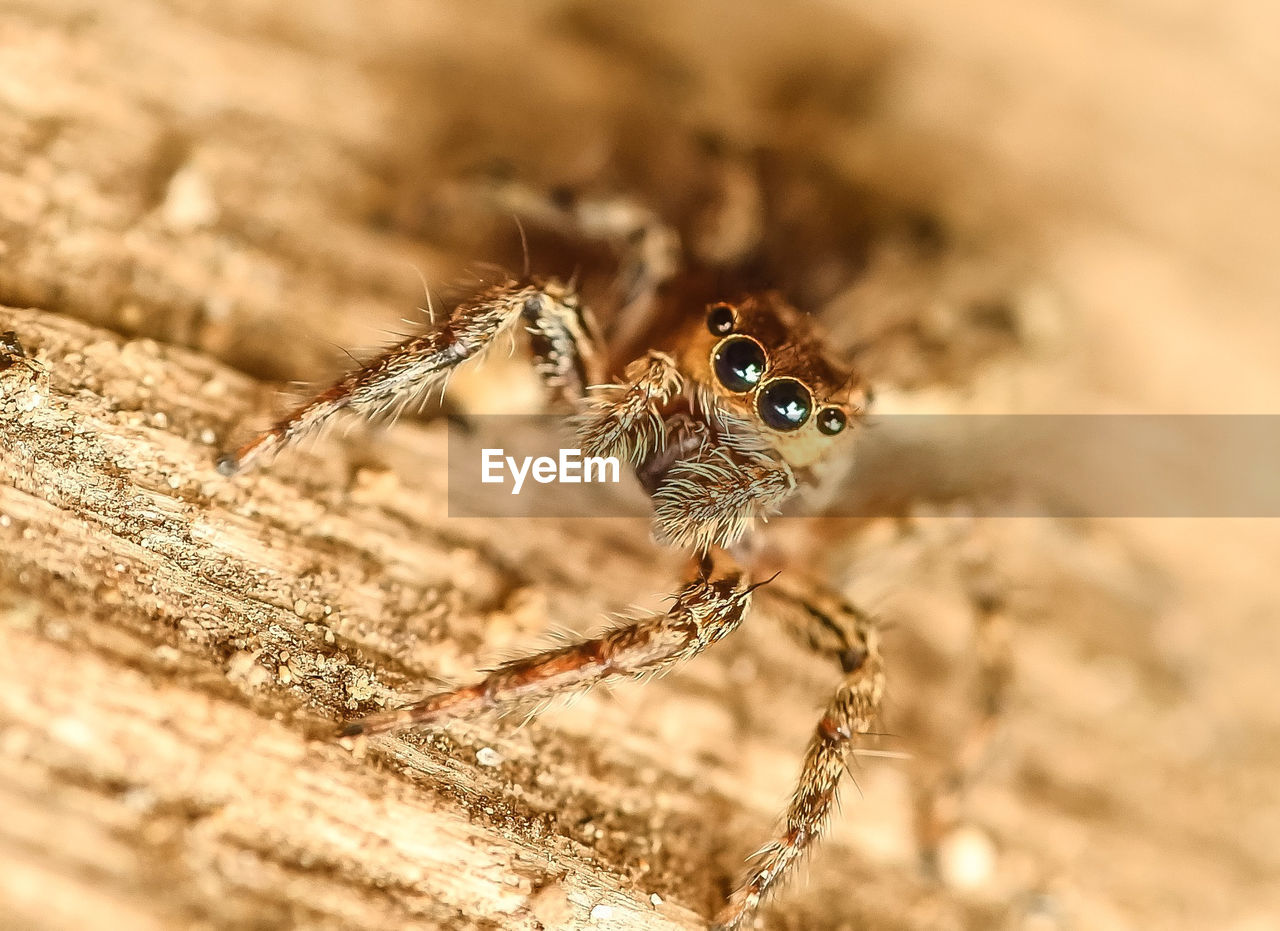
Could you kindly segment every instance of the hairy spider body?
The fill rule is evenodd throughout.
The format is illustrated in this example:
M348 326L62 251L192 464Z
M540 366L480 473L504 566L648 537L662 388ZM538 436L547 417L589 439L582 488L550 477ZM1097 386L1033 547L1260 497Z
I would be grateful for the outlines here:
M758 602L801 642L836 661L844 677L814 730L781 835L764 848L756 865L715 921L718 929L740 929L823 829L855 741L872 729L885 687L876 629L870 619L828 590L760 580L745 538L754 525L803 489L826 459L846 442L869 402L869 389L854 370L829 357L815 324L774 293L751 294L728 301L690 301L668 285L679 267L669 259L679 239L642 210L540 199L521 188L507 188L499 201L538 222L613 239L628 249L620 305L602 332L571 286L556 280L509 280L460 303L443 324L395 346L348 375L218 462L219 471L231 475L344 410L367 414L386 413L445 386L454 369L487 353L505 334L526 331L533 360L556 402L571 402L581 449L589 456L613 455L630 463L652 500L655 537L691 551L692 578L674 594L670 609L619 623L604 633L501 664L472 684L440 692L407 706L358 719L341 728L341 736L367 735L535 704L609 679L663 673L735 631ZM619 360L615 347L645 329L636 320L663 320L637 358Z

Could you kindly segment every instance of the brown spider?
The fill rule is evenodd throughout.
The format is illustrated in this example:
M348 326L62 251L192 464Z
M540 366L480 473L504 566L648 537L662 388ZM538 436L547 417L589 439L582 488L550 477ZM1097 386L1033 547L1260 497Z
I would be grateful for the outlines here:
M830 358L813 323L774 293L758 293L717 300L693 274L680 272L678 239L646 212L623 202L579 202L570 197L540 198L522 187L506 186L501 193L502 205L531 220L620 244L625 250L622 297L602 333L570 283L528 277L493 286L456 307L442 326L402 342L345 377L218 462L219 470L228 476L345 409L374 415L443 385L458 366L484 355L502 334L526 330L535 365L557 398L574 406L582 453L627 460L652 499L657 538L691 551L691 580L675 594L670 610L620 624L592 639L581 639L500 665L474 684L443 691L404 707L353 721L340 730L342 736L366 735L531 704L617 677L638 677L667 670L734 632L756 602L806 645L838 662L843 678L815 728L781 832L714 921L717 929L739 929L824 829L855 742L872 729L885 688L877 631L870 618L830 590L800 585L787 574L763 580L747 540L750 529L815 480L819 466L848 441L870 400L868 387L850 367Z

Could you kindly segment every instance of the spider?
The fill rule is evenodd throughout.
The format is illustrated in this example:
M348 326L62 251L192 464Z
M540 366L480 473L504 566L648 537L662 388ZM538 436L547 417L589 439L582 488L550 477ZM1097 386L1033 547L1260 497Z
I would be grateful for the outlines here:
M785 571L767 579L751 541L758 523L815 483L822 467L846 447L872 401L869 386L851 365L831 356L815 323L775 293L715 294L699 273L683 267L679 237L647 211L623 200L597 202L505 185L496 198L503 207L538 223L617 244L622 255L615 304L599 323L571 281L525 275L492 285L459 304L439 326L401 342L347 375L217 462L220 473L232 475L346 409L374 416L445 385L452 371L484 356L504 334L526 331L533 363L549 388L550 402L572 408L582 453L627 461L650 498L656 539L690 553L689 581L675 592L668 611L647 613L590 638L581 638L499 665L472 684L441 691L406 706L351 721L340 736L369 735L533 704L613 679L665 672L731 634L754 609L774 615L797 640L836 663L842 677L812 734L779 836L771 840L713 922L722 931L741 928L822 834L851 755L876 720L886 685L877 629L871 618L834 592Z

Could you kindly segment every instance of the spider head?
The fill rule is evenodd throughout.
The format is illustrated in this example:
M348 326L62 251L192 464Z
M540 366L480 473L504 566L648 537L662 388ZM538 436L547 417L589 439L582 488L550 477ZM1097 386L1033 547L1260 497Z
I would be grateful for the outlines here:
M793 467L807 467L821 460L847 436L870 402L870 389L852 368L832 360L812 321L772 293L749 297L737 303L717 302L708 306L697 334L687 342L683 360L685 372L713 397L718 406L757 434L760 440Z

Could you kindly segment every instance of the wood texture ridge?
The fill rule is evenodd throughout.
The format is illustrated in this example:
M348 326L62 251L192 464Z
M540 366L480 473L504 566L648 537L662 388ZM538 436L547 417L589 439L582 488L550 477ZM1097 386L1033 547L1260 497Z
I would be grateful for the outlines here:
M497 769L476 768L476 746L391 739L362 762L328 739L308 739L309 725L330 721L385 690L353 656L380 656L393 671L419 665L449 628L476 622L486 600L509 602L500 566L431 530L441 505L439 486L417 489L416 514L386 501L388 477L357 474L351 506L334 508L323 492L273 477L229 482L212 470L213 443L247 393L244 379L192 354L116 337L65 319L33 312L3 311L0 328L19 330L43 362L41 375L13 367L0 382L0 410L5 420L0 497L6 580L29 594L6 593L2 712L9 741L23 740L35 758L4 766L3 789L15 818L5 829L6 844L50 845L6 876L6 893L48 919L96 913L103 926L146 927L203 915L216 922L270 927L287 918L364 927L406 923L493 927L510 915L560 910L570 927L610 908L619 927L697 927L687 909L647 902L580 844L551 835L552 797L503 800ZM80 869L99 874L92 901L21 902L22 890L76 883ZM496 738L484 744L487 759L528 756ZM425 792L389 770L405 768L434 787ZM77 812L91 817L68 835L65 822ZM464 602L461 620L445 610L454 598ZM394 618L408 614L418 619L397 631ZM224 895L228 880L244 886Z
M31 359L0 361L0 929L411 929L545 931L703 928L774 828L837 674L756 617L672 676L595 691L534 721L480 722L344 745L331 737L338 722L421 693L675 591L682 557L654 544L642 519L474 520L447 516L445 425L408 417L388 430L350 422L240 476L218 475L215 455L280 413L290 381L323 382L356 357L424 324L412 308L488 261L518 272L525 257L516 224L464 196L460 179L507 170L535 187L634 197L673 224L706 267L748 251L750 273L823 319L840 348L858 347L883 411L1274 413L1280 393L1279 265L1274 4L895 3L488 2L16 0L0 5L0 334L13 330ZM1275 555L1280 529L1269 521L976 520L961 502L901 501L901 513L875 521L774 521L769 540L885 623L885 757L858 756L831 836L760 917L766 931L1261 929L1280 925ZM929 863L919 829L923 794L947 774L975 718L975 593L1000 599L1014 672L996 738ZM614 254L526 224L532 271L579 281L592 304L612 284ZM453 383L462 410L518 407L535 398L517 358Z

